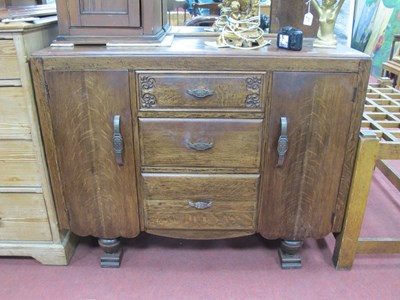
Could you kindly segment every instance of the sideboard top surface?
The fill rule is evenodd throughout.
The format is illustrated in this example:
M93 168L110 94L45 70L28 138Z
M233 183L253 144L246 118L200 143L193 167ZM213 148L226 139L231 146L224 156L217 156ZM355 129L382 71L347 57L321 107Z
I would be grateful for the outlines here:
M232 60L234 60L235 70L272 71L305 71L328 72L358 72L360 67L360 61L370 61L369 56L356 50L340 45L334 49L312 48L313 39L304 39L303 51L292 51L277 48L276 42L273 38L271 45L255 50L246 50L226 48L217 48L205 42L216 42L216 37L179 37L174 38L172 45L168 47L147 46L125 47L87 46L45 48L33 54L31 58L43 60L43 70L62 70L75 71L101 69L139 69L158 70L179 69L183 71L194 70L216 70L221 71L232 70Z
M271 45L255 50L242 49L220 48L215 47L209 44L216 41L216 37L175 37L171 46L145 46L119 47L91 46L61 47L47 48L37 52L34 56L131 56L152 56L156 55L163 56L227 56L248 57L246 56L257 57L279 57L302 58L324 57L333 58L344 58L369 59L369 56L351 48L341 45L334 49L328 48L314 48L312 45L314 39L305 39L302 51L293 51L277 48L276 43L276 39L272 39Z

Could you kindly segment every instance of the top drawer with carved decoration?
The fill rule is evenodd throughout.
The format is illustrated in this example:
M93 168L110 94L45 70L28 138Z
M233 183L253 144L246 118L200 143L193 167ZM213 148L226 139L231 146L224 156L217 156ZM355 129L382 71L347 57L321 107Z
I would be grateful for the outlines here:
M232 72L185 72L151 71L136 71L138 86L138 106L141 111L152 110L183 110L187 109L194 110L220 110L229 111L242 110L263 111L265 103L264 94L265 82L265 73L259 72L250 72L246 73Z

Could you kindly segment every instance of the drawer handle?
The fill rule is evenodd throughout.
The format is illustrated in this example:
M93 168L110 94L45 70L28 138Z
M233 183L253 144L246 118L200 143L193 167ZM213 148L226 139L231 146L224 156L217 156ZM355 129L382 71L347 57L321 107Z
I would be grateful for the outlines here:
M213 91L206 89L195 89L193 90L186 90L186 93L194 97L201 99L205 98L209 96L211 96L215 93Z
M113 148L115 155L116 161L118 165L123 165L123 153L124 143L123 138L121 134L120 127L120 115L115 115L113 121L114 131L112 139Z
M198 151L205 151L213 148L214 147L214 143L198 142L194 143L188 142L187 145L189 148Z
M287 134L288 122L286 117L281 117L281 134L278 140L278 145L277 149L278 153L278 162L276 166L277 168L281 168L283 165L285 159L285 155L288 150L288 146L289 142Z
M206 209L212 206L213 204L213 202L209 201L200 201L196 202L190 201L188 202L189 206L190 206L197 209L202 210Z

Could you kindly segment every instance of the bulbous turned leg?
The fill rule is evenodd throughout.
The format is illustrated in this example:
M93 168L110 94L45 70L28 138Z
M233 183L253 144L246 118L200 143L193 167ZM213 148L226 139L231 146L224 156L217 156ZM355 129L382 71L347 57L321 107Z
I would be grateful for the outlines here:
M121 263L122 257L122 253L123 253L119 238L112 239L100 238L98 240L99 247L100 246L104 252L100 259L100 266L103 268L119 268Z
M303 241L296 241L282 240L280 245L279 254L282 269L293 269L300 268L302 265L301 258L298 252L301 248L303 245Z

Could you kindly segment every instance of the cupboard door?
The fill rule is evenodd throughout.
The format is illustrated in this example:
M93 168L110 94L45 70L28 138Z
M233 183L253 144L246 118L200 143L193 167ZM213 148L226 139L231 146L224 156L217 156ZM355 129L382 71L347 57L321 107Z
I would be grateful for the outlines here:
M346 153L346 144L353 111L356 82L356 75L343 73L335 74L295 72L294 73L276 72L273 76L271 95L272 99L268 132L268 139L265 156L264 179L259 226L260 233L267 238L302 239L306 237L320 238L330 233L335 215L335 207L342 174L342 170ZM284 157L282 167L278 166L279 157L277 152L278 142L282 130L281 117L287 118L288 149Z
M69 220L69 225L72 232L82 236L89 235L107 238L112 238L121 236L132 237L138 234L139 229L136 184L134 168L132 120L130 108L130 99L128 71L97 71L77 72L50 71L45 73L46 85L48 89L48 111L50 116L53 136L56 161L50 160L50 164L55 164L59 174L52 174L52 181L56 188L61 188ZM114 120L115 115L120 115L120 132L124 140L123 165L119 164L113 148Z
M115 0L111 1L107 0L69 0L69 6L71 26L98 27L140 27L141 23L140 16L140 0Z

